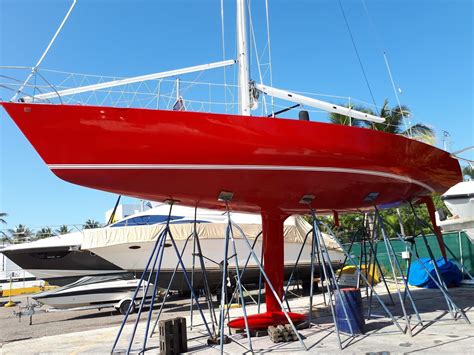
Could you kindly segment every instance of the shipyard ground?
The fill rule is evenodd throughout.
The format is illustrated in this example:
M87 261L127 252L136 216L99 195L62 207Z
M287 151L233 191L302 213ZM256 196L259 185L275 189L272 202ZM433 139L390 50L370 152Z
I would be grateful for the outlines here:
M109 353L120 323L122 316L109 310L66 311L37 314L33 318L33 324L29 326L29 319L23 318L20 323L13 315L14 308L0 308L0 334L1 354L61 353ZM417 325L413 330L413 337L401 333L384 314L380 307L375 307L374 315L381 316L367 322L367 334L353 338L342 335L344 349L342 353L383 354L436 353L474 354L474 325L470 325L461 319L454 321L447 309L446 302L438 290L415 289L412 289L424 326ZM315 326L300 331L306 345L311 353L341 353L338 346L331 315L328 307L324 306L322 295L318 294L314 298L316 306L313 313ZM194 321L196 326L192 331L188 329L188 351L192 353L219 354L219 347L209 348L206 343L208 337L204 334L201 320L196 311ZM253 352L304 353L299 342L285 343L272 343L267 336L252 338ZM455 303L465 311L469 319L474 320L474 288L463 287L449 290ZM168 301L163 317L170 318L180 315L186 317L189 326L189 299L177 298ZM230 336L235 341L225 345L225 353L243 353L247 351L248 344L247 339L240 334ZM308 305L308 297L291 299L292 311L306 312ZM116 350L125 353L134 315L125 329L125 335ZM132 349L138 353L143 340L144 326L141 322ZM159 337L157 333L148 342L148 353L159 353ZM399 304L388 307L398 319L402 314ZM389 299L380 284L377 288L385 301ZM231 316L240 316L241 309L232 309ZM250 314L255 313L256 305L246 308ZM23 296L14 299L25 303L27 298ZM405 326L403 320L399 319L400 325ZM412 320L414 327L415 319L413 315Z

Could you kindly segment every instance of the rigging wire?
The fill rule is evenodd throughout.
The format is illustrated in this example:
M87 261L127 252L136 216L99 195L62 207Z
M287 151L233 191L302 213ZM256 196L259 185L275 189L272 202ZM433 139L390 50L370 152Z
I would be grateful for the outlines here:
M252 17L250 2L252 0L247 0L247 4L249 16L247 17L249 18L250 32L252 36L254 46L255 56L260 82L263 86L263 78L261 70L261 66L258 51L257 46ZM262 104L265 116L268 114L268 113L265 96L262 96Z
M368 89L370 93L373 103L377 112L377 114L379 114L377 106L368 78L364 67L360 56L358 50L357 46L348 22L344 8L342 4L341 0L338 0L339 5L346 25L347 29L349 33L350 37L352 43L362 72Z
M224 11L224 0L221 0L220 4L221 10L220 8L221 18L221 38L222 50L223 60L226 60L225 41L225 25L224 18L225 20ZM227 85L226 74L227 68L224 67L223 70L224 78L223 76L224 82L224 102L226 103L225 108L226 112L227 110Z
M270 42L270 34L269 13L269 5L268 0L265 0L266 14L266 18L267 38L268 58L269 62L268 64L269 66L269 74L270 86L273 87L272 63L271 49ZM272 115L274 118L274 98L275 97L271 96L271 107Z
M397 102L401 115L410 138L412 138L412 133L411 124L409 118L405 116L393 77L388 58L386 51L382 47L381 43L382 43L380 36L373 22L371 17L367 6L365 0L362 0L363 7L369 22L372 31L375 35L378 48L383 55L384 59L385 66L387 70L392 86Z
M12 101L16 100L17 97L27 84L31 78L35 73L37 69L40 65L49 51L52 45L56 39L63 27L70 15L76 4L77 0L74 0L60 25L56 31L53 37L49 43L46 49L34 67L32 68L30 73L25 81L11 100Z

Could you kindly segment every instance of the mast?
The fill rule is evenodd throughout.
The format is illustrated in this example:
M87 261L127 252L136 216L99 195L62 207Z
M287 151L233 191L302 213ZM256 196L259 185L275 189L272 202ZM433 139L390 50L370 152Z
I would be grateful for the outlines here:
M236 0L237 5L236 18L237 34L236 32L237 40L237 56L239 75L238 73L239 107L239 114L245 116L251 116L250 105L250 97L249 74L248 57L247 34L246 6L246 0Z

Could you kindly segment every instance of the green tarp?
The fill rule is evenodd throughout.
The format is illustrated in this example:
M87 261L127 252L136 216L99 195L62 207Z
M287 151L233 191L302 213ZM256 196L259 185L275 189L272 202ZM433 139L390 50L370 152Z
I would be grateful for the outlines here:
M454 232L443 234L443 239L446 245L460 261L461 258L465 267L470 273L474 275L474 244L472 243L464 232ZM377 257L384 273L391 270L387 252L383 241L379 241L377 244ZM406 272L407 261L402 259L402 252L405 251L405 245L397 239L391 239L390 241L398 257L403 270L405 272ZM442 256L435 235L427 235L428 242L436 258ZM416 247L419 257L429 257L426 247L421 236L416 238ZM361 243L354 243L350 253L358 262L360 255L361 247ZM447 250L447 255L449 259L454 259L451 254ZM369 255L369 246L366 244L367 255ZM350 244L345 244L344 247L348 250ZM346 263L350 266L350 261Z

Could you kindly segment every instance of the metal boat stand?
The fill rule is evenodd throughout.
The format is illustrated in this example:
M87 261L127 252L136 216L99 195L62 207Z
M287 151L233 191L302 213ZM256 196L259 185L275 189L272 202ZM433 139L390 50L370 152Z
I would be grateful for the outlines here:
M369 269L373 265L377 267L377 272L381 279L383 283L391 302L391 306L395 305L393 297L391 292L389 288L384 274L382 271L380 263L377 255L379 238L380 233L378 233L375 217L372 220L370 224L370 217L367 220L370 229L371 235L368 239L368 243L370 250L369 265ZM373 296L373 292L371 288L368 298L368 305L367 318L370 319L371 317L372 306ZM372 283L372 287L374 284L374 279L373 275L371 279Z
M460 258L458 258L444 241L445 240L441 239L443 245L446 250L451 256L456 265L460 268L462 273L466 275L469 279L474 280L474 276L470 273L468 269L464 264L462 257L462 248L460 251ZM420 227L421 232L413 237L411 240L405 237L405 241L412 242L415 248L416 246L414 239L422 233L423 227L428 228L432 234L436 234L436 232L430 224L425 221L420 219L416 213L416 210L411 205L411 209L415 211L415 222L419 224L421 228Z
M336 319L335 304L337 295L342 301L343 295L336 279L336 275L332 266L328 251L320 230L314 209L311 208L311 212L313 229L312 236L313 240L311 258L312 268L311 277L313 280L314 260L314 256L315 252L318 253L320 259L323 264L323 269L324 277L327 282L327 286L328 298L338 343L340 349L343 349L339 327ZM345 318L347 322L351 335L354 335L354 330L350 321L347 309L345 303L341 302ZM308 321L312 325L313 299L313 293L311 287L309 303L310 303ZM309 206L312 200L307 202ZM325 266L327 262L328 267Z
M335 234L331 228L328 224L321 221L317 220L317 224L324 227L328 233L328 234L337 244L350 262L356 269L361 275L363 281L368 284L378 302L392 322L402 333L405 333L403 329L385 304L377 292L369 282L366 276L360 271L358 264L350 254L346 251L341 243L337 238Z
M370 270L377 273L381 278L390 300L392 307L394 304L392 294L387 284L386 279L382 271L380 263L377 255L379 238L379 234L376 227L376 222L372 215L365 213L364 216L364 225L360 228L352 235L349 247L346 252L350 254L358 235L361 242L362 240L359 261L359 268L364 262L365 268L365 276L369 275ZM373 291L366 286L366 295L368 299L368 304L367 319L371 319L371 314L373 298ZM358 273L357 280L357 288L359 288L361 281L361 277ZM340 269L343 270L347 262L347 255ZM371 282L371 285L374 286L374 276L368 277ZM342 272L337 275L337 282L341 278ZM369 252L367 254L367 247L369 248Z
M259 283L258 296L257 301L253 298L248 290L243 286L244 284L242 283L242 290L246 293L259 308L261 303L262 285L262 275L260 271L259 276ZM240 276L236 275L234 277L237 283L239 278L242 280L244 274L247 269L251 256L250 252L243 267L240 272ZM227 305L228 311L230 307L233 302L234 298L239 298L238 294L240 289L236 287ZM253 251L258 240L261 236L263 232L259 232L255 238L252 244L252 249ZM262 263L263 266L263 257L261 257ZM261 254L263 256L263 249ZM258 312L261 310L258 308Z
M457 313L459 313L462 318L467 322L465 323L471 324L471 323L465 314L463 310L456 305L450 296L448 290L445 286L444 282L439 283L438 273L436 278L432 275L428 269L421 260L416 254L411 254L418 262L443 295L447 303L449 311L451 314L454 320L458 320ZM396 235L398 239L402 242L407 246L409 246L409 242L405 240L404 237L397 233ZM432 259L431 260L432 262L436 262Z
M131 302L130 306L125 315L110 353L114 353L123 332L124 327L137 298L138 293L147 274L148 274L147 283L144 293L144 297L140 303L136 320L134 323L131 335L126 352L128 354L131 352L133 343L140 318L145 306L149 306L148 314L145 325L145 330L143 342L141 346L140 353L146 352L146 346L148 338L150 325L153 312L153 306L158 288L157 283L159 276L166 243L168 238L171 242L174 250L178 259L178 263L182 269L185 280L197 305L199 311L209 336L213 336L202 309L199 304L195 291L192 287L179 251L176 244L169 227L173 205L176 201L167 201L170 205L169 212L165 227L159 234L156 240L154 247L145 267ZM154 279L152 296L149 304L146 299L153 274L155 275Z
M229 206L232 196L221 195L220 200L226 203L226 211L228 219L228 225L225 237L223 265L221 297L220 306L219 329L219 342L221 355L224 353L224 345L227 339L232 340L232 338L225 336L225 325L226 317L230 317L229 311L230 307L225 307L225 297L227 293L227 278L229 265L228 260L233 258L237 277L237 285L239 289L240 303L241 301L245 328L245 332L248 339L248 346L247 350L253 352L251 335L245 301L243 296L243 292L241 282L241 276L244 270L240 271L238 264L238 256L235 244L234 228L238 232L238 236L243 239L249 251L250 255L259 269L262 277L273 294L281 308L283 313L303 348L307 351L307 348L297 329L274 288L263 268L263 266L254 250L255 240L252 245L242 229L236 224L232 220ZM229 243L232 243L233 255L229 256ZM246 266L248 261L247 258Z
M207 277L207 272L205 267L204 258L201 247L199 236L197 229L197 207L195 207L193 226L193 231L187 238L180 254L180 258L181 260L191 236L193 239L193 256L192 261L191 284L192 289L194 290L194 284L195 268L196 256L198 257L201 269L204 295L209 311L211 320L212 332L213 335L211 340L216 338L216 328L217 322L214 305L212 299L212 295ZM151 338L155 332L157 326L173 282L178 269L180 265L179 260L174 269L161 304L150 335ZM190 309L190 329L193 329L193 320L194 300L193 295L191 292Z
M426 226L421 220L418 216L416 211L412 203L410 201L410 206L412 211L415 218L415 228L419 227L420 232L419 235L421 235L427 250L435 271L436 278L432 275L424 263L420 259L416 253L410 253L410 258L413 256L419 264L424 270L437 287L442 293L445 299L450 313L454 320L458 320L458 314L464 319L466 323L470 324L469 320L462 309L456 305L449 293L448 289L442 277L441 278L441 273L437 265L435 256L425 234L423 230L423 226ZM404 243L405 246L410 247L409 242L403 237L397 233L397 238ZM436 234L431 227L429 228Z
M360 276L370 289L388 316L401 332L404 333L403 329L382 300L360 268L358 264L354 259L343 247L329 226L318 219L315 211L311 207L311 214L313 221L313 235L319 248L319 253L323 263L329 261L327 269L323 268L328 284L329 302L334 323L339 346L342 350L342 344L341 337L336 319L333 297L337 295L342 298L343 297L330 261L326 245L322 236L320 227L324 227L332 238L342 250L346 257L356 269ZM349 341L355 336L350 321L348 323L351 335L348 339ZM342 303L345 319L348 320L348 313L343 302ZM309 206L312 200L307 201ZM328 277L328 270L330 275Z
M406 325L406 331L412 338L413 334L412 330L419 325L423 326L421 318L410 290L406 279L401 268L398 258L387 235L384 224L377 207L375 207L375 212L374 230L379 229L385 245L391 268L392 274L396 287L403 315ZM407 313L405 302L405 298L402 293L398 278L398 274L401 277L404 288L404 294L408 296L413 310L418 321L412 329L411 320Z
M310 289L310 293L312 293L314 289L314 268L315 266L314 259L316 255L319 270L319 274L321 281L321 289L324 290L324 279L322 271L322 267L320 258L320 254L317 252L316 247L315 240L313 236L313 228L306 234L304 239L291 273L284 291L282 300L285 301L289 311L291 310L287 297L288 292L289 294L289 288L293 279L295 272L297 272L298 265L305 246L308 238L311 234L312 238L312 242L310 255L311 259L311 266L310 283L309 281ZM325 292L322 292L323 296L324 304L327 305L326 296ZM312 298L312 294L310 297Z

